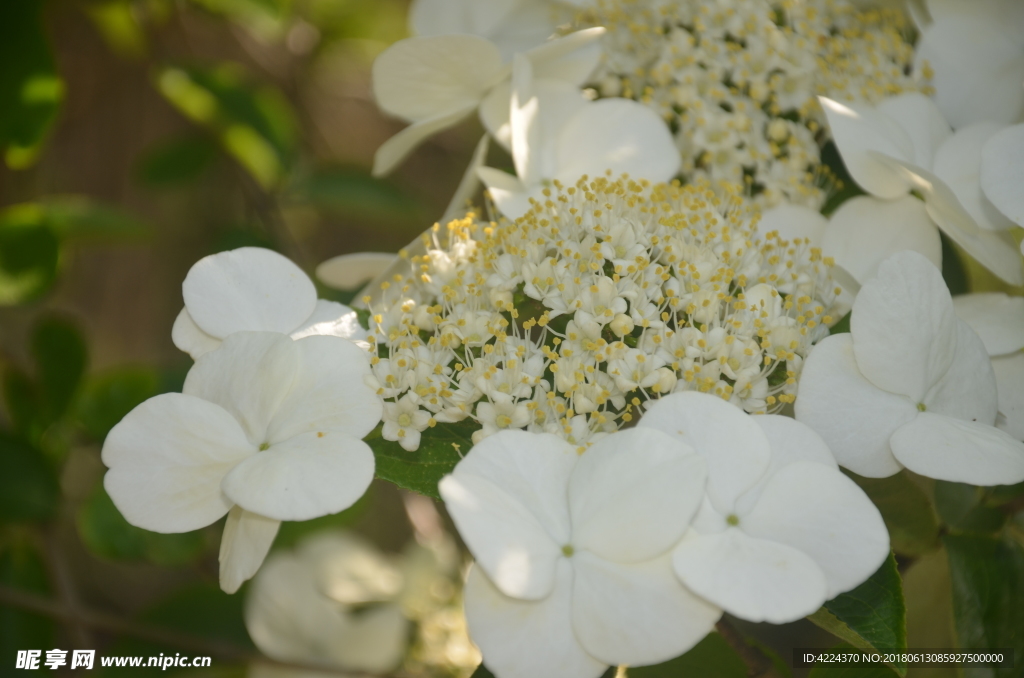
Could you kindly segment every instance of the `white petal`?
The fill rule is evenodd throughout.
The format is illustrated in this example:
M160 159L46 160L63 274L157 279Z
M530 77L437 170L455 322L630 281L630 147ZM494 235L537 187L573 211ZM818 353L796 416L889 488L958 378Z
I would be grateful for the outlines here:
M172 327L172 341L176 347L190 355L195 360L201 356L217 348L221 343L220 339L210 336L197 326L189 314L187 308L182 308Z
M960 295L953 298L954 309L958 317L969 325L981 338L989 355L996 356L1013 353L1024 348L1024 297L1012 297L1004 293L991 292Z
M985 145L1003 126L995 123L981 122L959 130L938 149L932 168L935 174L949 186L963 207L979 226L992 230L1013 228L1013 222L998 211L984 194L980 183L982 152Z
M715 509L724 514L730 513L738 496L755 484L768 467L771 453L767 438L753 419L738 408L716 396L695 392L683 392L660 398L643 416L638 427L653 428L677 437L706 459L709 471L707 492Z
M372 73L374 94L381 109L391 115L412 122L435 118L455 110L472 110L480 103L487 91L501 79L503 68L501 56L497 48L488 40L472 35L463 34L409 38L395 43L376 58L373 64Z
M526 55L534 65L537 77L560 79L581 87L589 79L599 62L601 53L599 41L606 31L603 27L594 27L574 32L546 42L530 50Z
M983 149L980 179L981 185L986 196L997 209L1008 218L1020 226L1024 226L1024 193L1021 189L1024 184L1024 123L1007 128L992 137Z
M545 43L531 50L527 54L534 66L535 77L548 79L561 80L577 87L584 85L591 77L599 64L602 52L599 40L606 30L601 27L596 27L575 32Z
M621 563L634 563L650 559L664 553L682 537L701 503L707 479L707 462L678 438L650 427L616 432L600 439L580 457L569 483L569 498L572 526L572 545L577 549L587 549L605 559Z
M398 604L392 603L372 607L354 616L350 616L343 635L331 638L322 635L337 665L352 669L380 674L392 673L399 665L405 655L411 630L409 621Z
M524 599L537 600L549 595L554 585L555 563L562 558L562 546L569 544L571 532L568 503L569 479L578 457L573 447L556 436L515 431L504 431L481 440L439 485L440 492L461 536L490 578L505 594Z
M942 258L941 241L938 230L929 216L924 203L917 198L908 195L892 200L882 200L869 196L859 196L844 202L829 220L821 242L823 255L832 257L861 284L874 277L880 263L893 254L905 250L917 251L940 269Z
M830 598L858 586L875 572L889 554L889 535L878 509L857 485L837 469L815 463L799 462L782 468L767 484L757 503L749 514L741 518L740 527L750 535L790 546L811 557L824 573L828 587L826 595Z
M204 257L191 268L182 285L185 306L198 327L211 336L222 339L236 331L267 331L289 333L312 313L317 299L314 285L306 274L287 258L270 250L253 247L245 247Z
M952 131L936 104L929 98L918 92L907 92L884 100L877 106L876 111L887 116L898 123L910 138L914 151L912 156L905 159L924 167L931 167L936 150L951 136Z
M770 465L757 484L741 496L736 504L736 513L741 515L749 512L759 498L766 484L782 469L794 463L805 462L821 464L833 469L839 469L834 456L821 436L808 426L789 417L778 415L757 415L752 418L761 428L769 442L771 449Z
M357 315L354 310L341 303L319 299L312 315L294 331L290 335L294 341L309 336L330 336L349 339L353 341L365 339L368 333L360 324Z
M378 177L387 175L411 153L421 143L434 134L457 124L471 114L476 108L476 104L464 104L464 105L443 110L438 115L415 122L384 142L375 153L372 175Z
M690 590L733 615L752 622L784 623L798 619L816 611L827 598L827 584L825 576L814 560L800 551L779 543L750 536L737 527L717 534L703 535L691 532L673 552L673 566L677 575Z
M990 425L995 423L997 411L997 389L990 359L982 341L964 321L958 319L956 352L950 368L925 397L924 402L929 412Z
M928 391L948 369L953 358L957 340L956 319L949 292L938 269L926 258L915 252L901 252L890 257L879 266L876 277L864 284L854 303L851 321L853 348L858 369L874 385L891 393L906 395L915 403L921 402Z
M803 367L795 407L796 420L807 425L823 438L840 465L866 477L886 477L896 473L902 468L892 455L888 439L899 427L913 419L919 412L908 398L881 390L866 379L859 371L853 350L853 341L849 334L841 334L824 339L812 349Z
M470 637L482 652L484 665L500 678L598 678L608 666L586 652L574 634L572 626L572 601L573 571L567 560L562 560L558 566L555 585L550 596L536 602L519 600L505 596L485 576L480 567L474 566L469 572L464 591L465 616Z
M238 464L225 478L222 485L225 494L233 501L247 510L279 520L301 521L339 512L349 507L364 494L373 478L375 464L372 451L366 443L343 432L328 429L299 435L278 443Z
M524 185L515 177L503 171L487 167L480 167L477 171L478 176L487 187L491 197L500 212L508 218L514 220L527 213L530 208L529 196Z
M977 122L990 121L1008 124L1018 120L1024 107L1024 89L1020 86L1024 78L1024 57L1019 39L986 17L964 15L954 18L940 18L923 31L916 49L916 70L920 71L924 61L928 62L934 73L932 81L938 105L955 129Z
M524 185L529 186L540 182L546 164L543 159L544 154L550 155L547 138L543 137L545 130L539 118L540 104L534 90L532 68L530 61L522 54L514 56L510 95L510 145L513 162L517 176Z
M299 364L296 368L292 387L277 407L267 429L267 441L271 443L279 442L298 434L328 429L343 432L360 440L377 425L383 413L383 403L371 388L365 385L364 378L371 374L368 353L349 340L331 336L311 336L293 342L299 355Z
M688 651L710 632L721 615L721 610L696 596L681 585L673 572L670 554L638 564L622 564L610 562L583 551L572 558L575 574L573 593L573 627L584 648L592 655L609 664L648 665L666 661Z
M992 426L924 412L912 422L901 428L892 438L892 449L898 460L908 468L918 474L938 479L980 485L1013 484L1024 481L1024 442L1013 439L1010 435Z
M156 396L137 406L109 432L103 445L102 460L109 469L104 480L104 485L113 502L132 525L159 532L186 532L210 525L227 512L232 505L220 490L221 479L237 464L255 452L238 423L228 412L214 404L189 395L170 393Z
M394 263L398 255L390 253L368 252L360 252L333 257L323 262L316 269L316 277L325 284L333 288L345 290L356 289L375 277Z
M595 178L610 170L613 176L627 172L633 180L647 179L653 182L669 181L679 170L680 157L666 123L652 109L631 100L613 98L593 102L581 109L563 127L556 141L557 170L554 178L572 186L585 174Z
M996 378L998 390L998 407L1000 415L996 426L1018 440L1024 440L1024 353L1019 352L1008 356L993 358L992 365Z
M966 210L949 186L941 179L929 171L912 164L904 163L881 156L875 156L879 161L903 172L908 181L924 194L927 209L929 214L942 231L980 263L1005 281L1015 285L1024 285L1024 268L1013 237L1005 231L995 231L980 227Z
M273 417L295 384L301 364L301 353L296 342L284 335L267 332L239 332L226 338L220 348L199 358L189 372L184 383L183 392L217 404L229 412L242 426L250 442L257 447L267 440L267 429Z
M414 0L409 7L409 24L411 32L416 35L426 36L445 35L464 33L481 36L487 36L509 17L519 0Z
M875 151L884 155L910 161L914 155L913 141L898 123L887 116L865 106L839 103L823 97L818 98L826 114L833 139L851 176L861 188L877 197L887 199L897 198L910 191L910 183L898 172L878 161L869 151Z
M257 571L268 553L280 526L280 521L249 512L235 505L229 513L222 536L219 556L220 568L220 586L226 593L235 593L245 581L252 577Z
M580 88L561 80L536 78L533 82L534 90L540 102L540 110L544 127L548 131L544 133L546 138L552 138L568 119L588 103ZM511 82L505 82L493 88L484 100L480 108L481 121L498 143L507 150L511 150L511 130L509 126L511 94Z
M812 246L820 247L829 220L818 212L803 206L784 203L764 211L761 219L757 224L757 230L763 236L773 231L777 232L782 239L790 241L799 238L809 241Z

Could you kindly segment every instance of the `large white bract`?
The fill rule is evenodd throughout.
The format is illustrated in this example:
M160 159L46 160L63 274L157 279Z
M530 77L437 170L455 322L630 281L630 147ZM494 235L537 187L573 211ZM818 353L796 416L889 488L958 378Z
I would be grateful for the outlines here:
M684 589L673 575L668 551L679 541L700 504L707 471L705 461L684 443L652 429L634 429L607 436L579 456L574 446L552 435L508 431L489 437L475 447L440 484L440 492L462 536L477 560L464 591L469 634L481 648L485 664L502 678L597 678L609 664L651 664L667 660L691 648L709 632L722 611Z
M876 107L841 103L821 97L832 135L848 170L860 187L877 199L874 211L886 230L903 230L905 242L914 250L927 254L934 252L934 236L919 224L927 218L980 263L1004 280L1015 285L1024 284L1024 268L1015 242L1006 229L1014 224L996 209L983 194L980 181L983 151L999 127L984 123L954 132L931 100L918 93L909 93L884 100ZM854 239L871 248L872 230L867 229L853 232ZM924 200L911 203L905 199L913 191L918 192Z
M366 351L348 340L329 336L312 336L297 340L272 332L236 332L225 338L220 347L200 357L189 372L182 392L155 396L132 410L107 436L101 457L109 469L104 484L115 504L131 524L158 532L184 532L204 527L229 514L221 544L221 587L232 593L260 567L282 520L306 520L344 510L362 496L374 476L374 454L362 439L381 420L382 404L361 381L370 372Z
M707 460L709 473L706 496L690 530L673 552L673 567L683 583L691 590L735 616L751 621L788 622L812 614L826 601L857 586L873 574L889 554L889 535L878 511L861 489L840 472L825 442L808 427L787 417L772 415L749 416L723 400L699 393L680 393L659 400L642 418L638 427L656 429L679 438Z
M367 337L352 309L340 303L317 299L315 286L305 273L287 258L271 250L253 247L245 247L204 257L191 268L182 286L185 306L179 314L172 329L172 340L176 346L196 359L217 348L228 335L241 331L264 331L288 334L295 339L313 335L329 335L359 340Z
M911 251L892 256L879 267L878 276L866 283L854 303L850 333L827 337L814 348L805 364L796 405L796 417L822 436L841 465L867 477L887 477L906 467L919 474L939 479L981 485L1011 484L1024 480L1024 444L994 426L997 418L997 391L995 377L985 344L966 323L956 318L953 302L939 272L925 258Z

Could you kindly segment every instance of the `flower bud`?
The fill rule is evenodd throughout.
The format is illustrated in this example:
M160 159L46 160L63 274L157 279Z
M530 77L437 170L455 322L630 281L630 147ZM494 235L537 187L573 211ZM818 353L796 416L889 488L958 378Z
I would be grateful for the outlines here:
M621 313L616 315L609 326L615 335L621 338L632 332L635 326L633 320L626 314Z

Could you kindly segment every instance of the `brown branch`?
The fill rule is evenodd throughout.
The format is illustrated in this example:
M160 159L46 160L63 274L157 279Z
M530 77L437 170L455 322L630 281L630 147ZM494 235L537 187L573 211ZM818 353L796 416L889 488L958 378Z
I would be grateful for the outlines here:
M736 652L747 667L747 674L749 678L782 678L776 670L771 659L760 650L748 643L742 634L737 630L733 624L723 617L716 624L716 630Z
M384 674L372 674L316 664L278 660L230 643L207 639L122 618L103 612L93 611L80 607L74 610L43 596L0 584L0 604L12 606L71 624L81 624L91 629L129 636L156 643L177 647L224 660L245 663L259 663L282 667L351 677L357 675L369 678L391 678Z

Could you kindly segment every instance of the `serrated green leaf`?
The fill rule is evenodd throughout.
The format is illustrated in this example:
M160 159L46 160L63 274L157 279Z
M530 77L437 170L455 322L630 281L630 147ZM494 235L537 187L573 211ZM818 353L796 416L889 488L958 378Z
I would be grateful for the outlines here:
M289 198L296 202L310 204L326 212L343 216L387 222L406 222L421 221L426 213L425 207L389 180L373 178L364 169L347 167L322 168L295 181L289 188Z
M110 430L114 426L135 407L160 392L160 374L152 368L141 366L117 368L89 378L84 386L77 410L78 421L90 436L98 441L102 441Z
M0 213L0 306L25 303L37 298L50 289L57 275L60 245L57 236L47 225L20 219L8 209Z
M419 449L413 452L406 451L397 442L385 441L380 435L380 426L367 436L366 441L374 451L376 462L376 476L402 487L440 500L437 484L446 474L450 473L465 454L472 448L471 427L464 422L459 424L440 424L423 432Z
M192 135L184 137L169 139L148 150L139 165L138 174L140 180L144 185L155 188L180 185L196 180L215 160L219 151L218 146L205 135Z
M0 80L0 151L4 152L6 164L16 170L34 163L40 147L55 118L64 95L64 85L57 73L43 26L42 13L43 3L39 0L19 0L15 2L0 2Z
M1010 540L987 536L967 535L944 535L943 540L948 552L952 586L955 623L960 649L985 650L999 648L1013 648L1015 668L996 668L989 674L999 678L1020 677L1020 667L1024 665L1024 590L1024 548Z
M86 368L87 350L84 339L75 324L69 320L57 317L46 317L36 324L31 339L31 351L35 362L38 393L47 423L58 420L66 413L79 387Z
M898 554L916 556L938 548L939 523L927 495L904 472L885 478L865 478L844 470L870 498L880 512L888 530L893 550Z
M693 676L695 678L747 678L747 669L742 659L720 634L712 632L686 653L669 661L657 665L630 667L627 671L628 678L677 678Z
M936 508L944 523L955 533L984 534L995 534L1001 530L1007 519L1007 514L997 508L983 504L985 494L984 489L967 484L944 481L936 481L934 491Z
M100 557L112 560L143 560L166 566L180 566L193 561L201 555L206 544L202 533L198 531L173 534L160 534L130 525L120 513L101 484L81 507L77 517L78 532L83 542L91 552Z
M883 565L866 581L854 589L826 602L820 610L808 618L814 623L859 649L906 649L906 612L901 581L894 556L890 553ZM901 676L906 674L906 663L892 665Z
M46 521L53 515L60 493L59 487L55 472L39 450L25 442L0 433L0 520L11 522L31 521L36 522Z
M816 663L807 678L897 678L898 674L885 664L877 663L851 662L847 663ZM848 643L844 643L828 650L829 653L834 653L858 649Z

